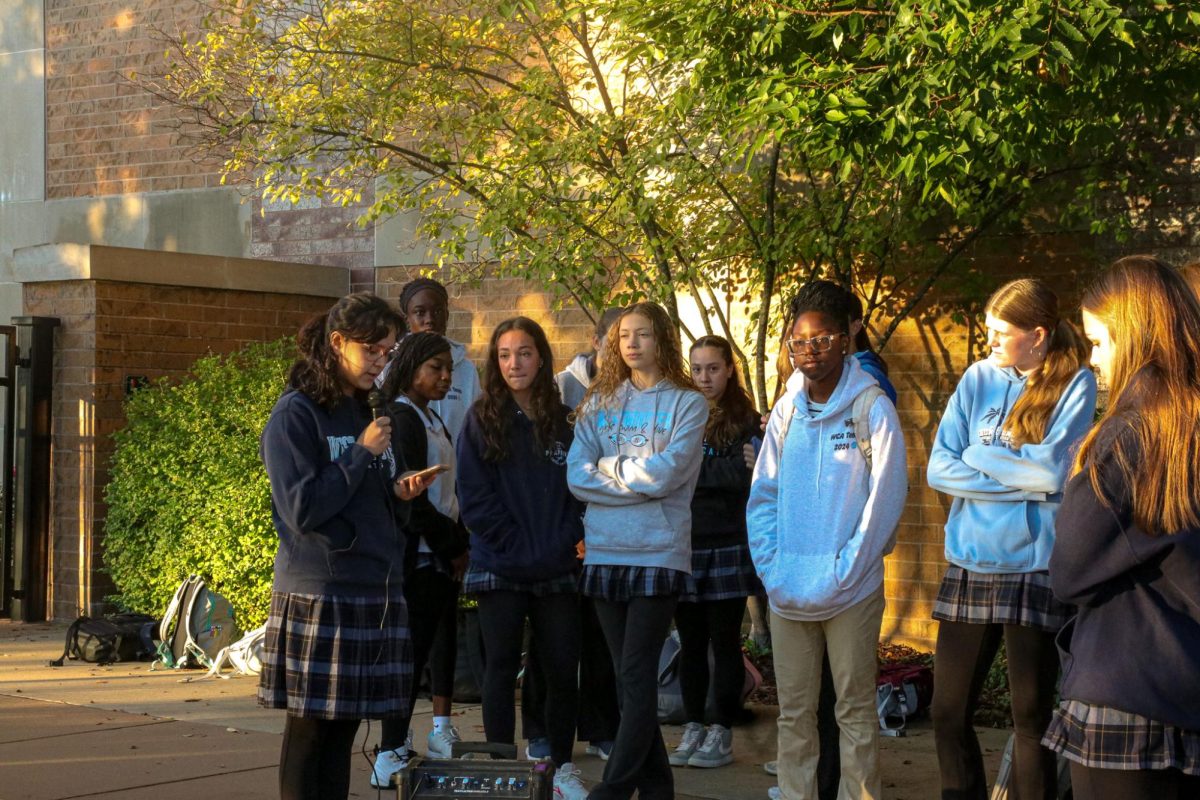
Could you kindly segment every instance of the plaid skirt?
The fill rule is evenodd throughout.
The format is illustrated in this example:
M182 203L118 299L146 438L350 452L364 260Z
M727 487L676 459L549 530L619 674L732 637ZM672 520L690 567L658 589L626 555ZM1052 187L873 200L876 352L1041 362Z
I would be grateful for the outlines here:
M610 602L627 602L634 597L668 596L683 593L685 573L667 568L614 565L590 565L584 567L579 584L579 591L585 596Z
M740 544L722 547L694 549L692 555L692 573L684 577L684 588L680 598L681 602L714 601L747 597L764 591L756 573L747 545Z
M472 563L468 567L463 579L462 594L478 594L495 591L502 591L526 593L539 597L563 593L576 593L579 589L579 574L573 571L556 577L539 580L517 580L506 578L478 567Z
M414 669L405 599L343 597L273 592L267 624L257 702L264 707L286 709L293 716L331 720L382 719L407 715Z
M1053 633L1058 631L1075 612L1074 608L1057 600L1051 589L1047 571L1020 573L988 574L973 572L951 564L943 579L934 605L933 618L944 621L983 624L1021 625Z
M1120 770L1160 770L1173 768L1191 776L1200 776L1200 731L1191 731L1154 721L1133 713L1073 700L1065 700L1058 707L1042 740L1043 745L1070 760L1092 768Z

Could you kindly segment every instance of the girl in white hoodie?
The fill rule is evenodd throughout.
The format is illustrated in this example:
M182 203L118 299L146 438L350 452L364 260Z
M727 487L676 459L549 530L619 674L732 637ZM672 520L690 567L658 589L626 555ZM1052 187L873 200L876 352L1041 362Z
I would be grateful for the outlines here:
M750 552L769 599L780 709L778 728L778 787L771 795L789 800L817 798L818 745L816 715L822 661L827 649L837 695L836 714L840 731L841 798L879 798L878 726L875 708L876 651L883 610L883 556L890 551L907 492L905 446L895 408L853 357L843 289L827 281L817 281L804 286L790 308L790 339L785 342L796 370L773 410L755 469L747 512ZM855 414L867 416L865 427ZM870 434L859 441L860 429Z
M623 311L610 337L600 371L581 404L567 466L567 481L575 496L589 505L584 519L586 552L581 583L582 594L593 599L618 679L620 721L602 781L588 796L593 800L628 800L636 790L641 800L668 800L675 795L668 755L657 722L657 661L687 574L691 572L691 502L702 460L702 440L709 410L704 396L695 390L684 365L678 337L664 309L652 303L639 303Z

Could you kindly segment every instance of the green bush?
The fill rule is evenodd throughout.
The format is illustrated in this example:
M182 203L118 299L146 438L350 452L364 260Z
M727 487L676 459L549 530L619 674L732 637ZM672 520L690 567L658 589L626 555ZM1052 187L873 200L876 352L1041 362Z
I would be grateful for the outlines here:
M243 630L263 624L267 613L277 537L271 519L268 481L258 454L259 438L273 406L285 387L287 371L295 356L294 340L284 339L276 342L251 345L226 357L203 357L192 366L192 377L176 383L162 381L133 393L125 403L127 426L115 434L116 446L105 498L108 505L104 562L119 592L113 600L127 609L162 614L178 584L190 573L198 573L233 603Z

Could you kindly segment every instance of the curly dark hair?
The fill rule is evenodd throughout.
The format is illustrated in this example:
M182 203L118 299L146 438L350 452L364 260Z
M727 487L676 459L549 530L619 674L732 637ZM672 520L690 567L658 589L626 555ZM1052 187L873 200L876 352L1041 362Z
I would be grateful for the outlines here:
M530 410L539 457L564 433L567 426L567 411L562 402L554 376L553 355L546 335L539 324L523 315L502 321L492 333L485 365L481 396L475 402L473 408L479 422L485 445L484 460L494 463L502 461L509 457L509 431L515 402L499 367L499 340L504 334L515 330L527 334L532 340L542 363L533 381L530 402Z
M850 317L846 290L841 286L829 280L814 280L803 285L790 303L787 331L794 327L796 321L803 313L816 312L824 314L831 318L842 332L848 334ZM785 334L785 340L790 335Z
M413 377L422 364L437 355L451 351L450 341L439 334L425 331L407 335L396 346L380 389L389 401L397 397L411 387Z
M689 349L689 354L700 348L708 347L719 351L726 365L734 368L721 396L709 404L709 416L704 437L706 442L718 448L724 448L736 442L750 426L757 428L759 416L750 397L742 386L731 345L724 337L713 335L705 335L696 340Z
M290 387L306 395L327 410L333 409L344 397L344 388L339 372L339 358L330 343L331 334L336 331L350 340L368 344L379 342L391 334L402 335L405 329L403 318L387 301L369 292L360 292L345 296L336 302L326 314L315 316L303 326L296 337L300 356L290 369L288 383Z

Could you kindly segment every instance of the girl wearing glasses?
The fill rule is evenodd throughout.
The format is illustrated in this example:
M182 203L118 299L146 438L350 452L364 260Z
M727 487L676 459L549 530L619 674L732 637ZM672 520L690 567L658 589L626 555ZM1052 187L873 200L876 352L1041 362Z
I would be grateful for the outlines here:
M1149 256L1133 256L1120 260L1084 294L1083 325L1092 346L1092 362L1111 391L1105 414L1080 446L1064 496L1049 566L1054 593L1079 609L1058 637L1064 672L1060 703L1043 742L1070 760L1073 794L1080 800L1177 800L1200 797L1200 528L1200 442L1195 421L1200 417L1200 307L1185 283L1169 266Z
M791 305L788 347L796 372L788 379L786 391L772 411L753 478L747 513L750 552L769 599L779 698L777 786L770 795L788 800L817 797L818 736L816 718L823 657L827 652L837 696L836 715L841 735L841 798L880 798L877 715L875 710L876 652L883 611L883 556L889 552L908 490L904 442L895 408L852 355L844 290L829 281L817 281L804 286ZM868 432L869 458L856 436L863 426Z
M945 556L949 564L932 613L940 621L934 669L938 677L932 708L943 798L986 798L987 790L981 752L971 724L980 691L1001 641L1005 642L1015 735L1012 778L1016 796L1028 799L1056 796L1054 755L1039 744L1050 718L1058 670L1053 638L1072 611L1053 596L1047 571L1058 510L1074 446L1088 430L1095 412L1096 382L1087 366L1088 348L1073 324L1059 317L1057 296L1041 281L1023 278L1000 287L985 306L990 357L969 367L953 393L937 431L928 466L928 485L953 497L945 531Z
M343 298L330 311L306 324L297 338L301 357L291 369L288 388L275 406L261 437L261 453L270 482L273 520L279 536L258 698L261 705L287 710L280 764L280 796L285 799L348 797L353 740L361 719L391 719L409 713L412 676L408 612L402 589L404 538L397 522L407 515L408 502L429 483L400 477L405 465L391 446L391 422L385 417L373 420L364 400L404 322L382 299L363 292Z
M567 412L555 384L552 353L544 330L530 318L516 317L500 323L491 335L481 397L470 409L457 449L459 460L459 495L463 517L471 532L471 559L462 590L477 597L486 658L483 692L483 723L488 742L515 743L514 689L520 665L526 619L543 648L539 651L546 689L542 726L548 735L550 756L557 767L554 778L555 797L561 800L586 800L587 794L571 762L577 709L580 626L576 546L583 538L582 506L571 494L566 481L566 455L572 439Z
M381 389L386 397L398 397L386 409L393 422L392 448L401 453L410 469L421 470L438 465L447 467L432 489L412 504L406 555L405 594L411 609L414 675L422 675L440 628L452 638L457 633L453 624L446 632L445 619L454 619L460 581L468 561L468 535L461 522L455 487L455 453L450 434L431 404L444 398L451 387L452 353L450 341L435 333L419 332L406 336L396 348ZM406 765L411 737L409 730L411 715L385 721L370 783L376 787L390 786L393 775ZM454 675L453 649L448 663L434 663L435 670ZM408 700L415 704L417 686L415 680ZM430 746L434 745L439 731L430 734ZM447 742L442 757L450 757L450 747Z
M624 310L609 337L601 367L581 404L567 466L568 483L576 497L588 504L584 521L586 549L581 591L593 599L618 678L620 722L601 782L592 789L591 800L628 800L636 791L642 800L668 800L674 796L672 774L657 718L657 664L691 561L691 501L702 461L702 443L708 411L704 396L696 391L684 365L678 337L665 311L654 303L639 303Z

